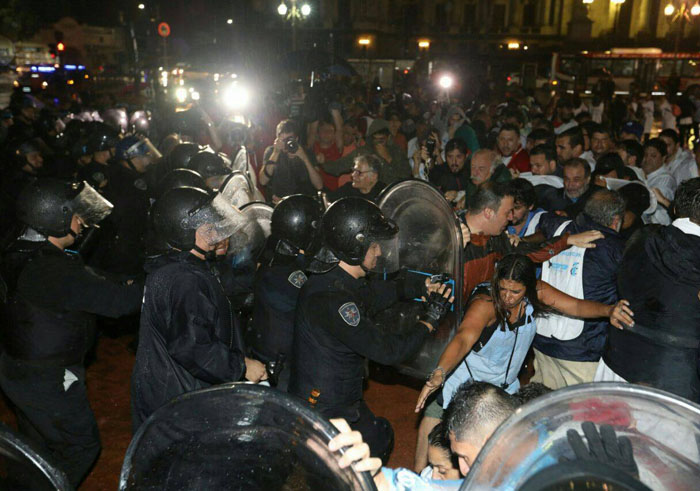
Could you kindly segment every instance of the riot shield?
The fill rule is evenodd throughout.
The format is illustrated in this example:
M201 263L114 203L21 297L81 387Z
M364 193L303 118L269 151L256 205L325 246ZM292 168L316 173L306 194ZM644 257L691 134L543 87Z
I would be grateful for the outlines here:
M25 490L69 490L73 489L64 473L39 454L26 442L18 435L4 424L0 423L0 489Z
M664 391L632 384L599 382L568 387L542 396L525 405L500 426L483 447L462 485L461 490L504 489L512 490L571 489L646 489L661 490L694 489L700 477L700 406ZM569 442L567 431L574 430L583 438L583 422L592 422L602 436L601 425L611 425L617 439L628 437L639 474L637 479L621 469L629 468L612 457L608 459L581 458ZM612 451L616 445L609 445L610 439L602 439L607 451ZM585 443L595 451L587 433ZM588 487L579 487L583 483L588 483ZM594 464L592 468L585 463Z
M219 190L220 194L231 204L240 209L245 205L253 201L253 194L251 190L251 184L244 172L234 171L223 182Z
M462 238L457 219L451 207L438 190L426 182L418 180L404 180L391 185L382 192L377 201L385 216L395 221L399 228L399 262L402 268L430 275L447 273L455 282L453 292L460 292L462 288ZM396 367L402 372L415 377L424 378L434 369L442 352L454 335L461 319L461 307L457 301L452 311L434 334L428 337L416 356ZM419 302L406 301L397 303L379 316L378 321L390 329L409 329L414 326L416 317L423 309Z
M246 218L246 224L243 230L247 237L247 242L243 249L233 250L230 245L229 253L234 255L233 261L235 267L244 262L256 262L263 250L267 240L271 232L271 220L273 208L265 203L259 202L250 202L242 207L241 211Z
M366 473L357 473L352 468L340 469L333 454L328 450L327 443L338 431L317 412L305 407L290 395L267 387L242 383L232 383L188 393L174 399L154 413L138 430L128 448L120 476L119 490L266 490L375 490L372 478Z

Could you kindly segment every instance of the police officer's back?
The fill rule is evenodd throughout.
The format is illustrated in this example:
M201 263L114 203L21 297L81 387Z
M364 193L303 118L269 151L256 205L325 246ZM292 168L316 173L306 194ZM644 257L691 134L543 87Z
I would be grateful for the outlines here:
M322 214L322 208L315 199L304 195L293 195L283 199L276 206L271 219L271 231L270 246L274 248L272 259L258 270L255 281L255 302L253 311L251 348L256 358L266 363L284 363L291 355L294 326L294 314L299 293L307 278L305 271L306 262L304 253L309 250L313 237L314 229ZM278 388L286 390L290 371L277 366Z
M22 236L5 251L3 262L3 276L8 286L8 298L4 310L3 352L0 361L0 385L17 409L19 428L37 444L49 451L75 486L81 481L98 455L100 446L96 423L87 399L84 359L94 340L94 314L116 317L137 312L141 305L142 286L137 284L117 284L85 267L80 257L66 251L84 227L97 223L110 212L112 206L88 185L43 178L28 186L20 195L17 203L18 219L28 226Z
M197 188L183 187L167 191L153 206L152 219L156 231L171 248L171 252L160 260L147 277L139 334L139 346L132 376L132 416L134 431L152 413L175 396L211 385L247 379L256 382L266 377L264 366L259 362L245 358L245 349L237 319L218 279L213 260L218 253L226 253L229 240L239 240L238 232L243 226L242 213L223 200L221 196Z

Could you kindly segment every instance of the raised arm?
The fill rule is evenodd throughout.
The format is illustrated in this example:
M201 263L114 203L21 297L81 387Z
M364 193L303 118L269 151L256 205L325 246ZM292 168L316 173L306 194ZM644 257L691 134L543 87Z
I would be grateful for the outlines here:
M603 318L608 317L612 325L618 329L622 329L626 326L633 326L634 322L633 318L634 314L629 307L629 302L625 300L621 300L613 305L607 305L597 302L578 299L567 294L542 281L538 281L538 297L540 301L547 305L568 316L582 318Z
M495 313L493 305L489 298L484 296L475 299L470 305L454 337L446 347L438 362L438 366L433 372L421 391L416 405L415 412L419 412L424 407L426 398L444 384L448 373L452 372L470 351L481 335L484 328L495 319Z

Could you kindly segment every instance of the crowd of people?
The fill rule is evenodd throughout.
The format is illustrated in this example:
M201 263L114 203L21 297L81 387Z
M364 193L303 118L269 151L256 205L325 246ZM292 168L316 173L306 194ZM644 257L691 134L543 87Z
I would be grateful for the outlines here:
M75 487L81 483L100 454L98 428L87 397L85 375L98 330L139 330L131 382L131 407L134 432L162 406L181 394L226 382L268 383L335 421L342 431L330 448L353 447L341 463L376 472L392 453L394 434L386 415L375 415L362 398L366 361L393 366L415 356L457 303L464 314L421 391L415 411L422 414L413 471L384 469L374 477L380 489L397 489L408 478L416 489L458 485L491 433L523 403L551 390L593 381L621 381L649 385L700 403L700 186L697 123L688 124L686 113L669 118L667 98L636 97L588 103L565 94L526 96L521 90L467 105L416 87L393 93L367 93L363 85L328 85L322 97L298 85L287 105L260 108L252 124L233 123L213 109L195 106L184 112L115 104L61 106L18 92L0 115L2 270L3 326L0 385L16 413L20 432L51 455ZM385 189L407 178L427 182L439 191L459 219L463 251L461 291L454 291L445 279L427 278L400 267L399 226L377 206ZM387 330L376 317L390 306L422 298L422 311L408 331ZM268 203L270 234L265 244L254 243L250 227L259 225L245 207L256 200ZM532 380L520 386L528 353L534 353Z

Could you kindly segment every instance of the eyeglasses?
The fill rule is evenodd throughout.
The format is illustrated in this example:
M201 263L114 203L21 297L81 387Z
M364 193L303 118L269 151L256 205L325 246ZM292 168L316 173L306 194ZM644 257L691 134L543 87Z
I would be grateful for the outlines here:
M363 175L363 174L375 172L375 171L372 170L362 171L358 169L352 169L352 174L356 174Z

